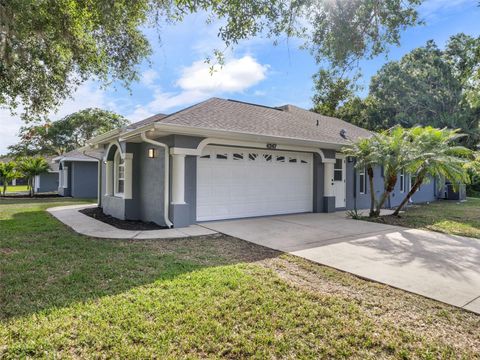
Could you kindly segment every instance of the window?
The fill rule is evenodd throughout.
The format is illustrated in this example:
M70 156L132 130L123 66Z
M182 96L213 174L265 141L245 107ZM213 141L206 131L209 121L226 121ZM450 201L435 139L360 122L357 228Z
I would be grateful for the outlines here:
M250 159L248 160L255 161L258 156L258 154L254 153L250 153L248 157Z
M224 160L228 159L228 154L224 153L226 154L218 154L216 155L216 159L219 159Z
M367 172L365 168L359 172L359 188L360 194L366 194L367 192Z
M285 162L285 156L277 156L276 159L277 162Z
M263 156L265 160L265 161L270 162L271 162L272 158L272 155L270 154L263 154Z
M334 167L334 181L342 181L343 179L343 159L336 159L336 161Z
M124 161L121 156L119 150L117 150L116 154L115 152L114 163L115 178L114 181L114 189L115 195L123 195L124 191L125 175L125 168Z
M400 174L400 191L402 194L405 190L405 173L403 169Z
M241 153L233 153L233 160L242 160L244 159L244 155Z
M414 185L416 181L416 177L415 175L411 175L410 178L410 191ZM421 186L419 186L417 190L418 191L420 190Z
M296 163L297 161L297 159L292 157L289 158L289 163Z
M204 155L199 158L201 158L210 159L210 155Z

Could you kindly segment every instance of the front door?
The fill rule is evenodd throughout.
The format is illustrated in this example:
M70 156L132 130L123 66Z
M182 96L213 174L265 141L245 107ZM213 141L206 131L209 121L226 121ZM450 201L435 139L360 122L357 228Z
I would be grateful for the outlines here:
M344 155L336 155L336 161L334 167L334 184L335 206L337 208L342 208L346 207L346 161Z

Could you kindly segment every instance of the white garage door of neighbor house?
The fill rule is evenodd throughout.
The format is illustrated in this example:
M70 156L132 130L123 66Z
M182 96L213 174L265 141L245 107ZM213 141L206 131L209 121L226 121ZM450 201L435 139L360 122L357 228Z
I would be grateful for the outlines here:
M198 159L197 168L197 220L202 221L235 218L292 213L311 212L313 208L313 154L212 146L207 146Z

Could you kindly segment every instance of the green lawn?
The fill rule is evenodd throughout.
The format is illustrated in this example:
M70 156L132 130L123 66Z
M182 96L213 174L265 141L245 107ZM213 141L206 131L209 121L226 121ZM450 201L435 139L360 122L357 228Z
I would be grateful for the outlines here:
M410 208L399 217L388 216L384 216L378 219L374 219L373 221L414 228L424 229L457 235L480 238L480 198L468 198L466 202L448 201L439 201L428 204L414 206ZM372 220L367 218L362 218L366 220Z
M14 185L8 185L7 188L6 192L8 193L19 192L25 192L29 191L28 186L26 185L18 185L12 186ZM2 189L3 191L3 186Z
M0 358L168 358L345 358L478 358L480 351L480 316L386 286L362 280L353 276L222 235L186 239L135 241L93 239L75 234L44 211L47 207L74 203L64 199L2 199L0 206Z

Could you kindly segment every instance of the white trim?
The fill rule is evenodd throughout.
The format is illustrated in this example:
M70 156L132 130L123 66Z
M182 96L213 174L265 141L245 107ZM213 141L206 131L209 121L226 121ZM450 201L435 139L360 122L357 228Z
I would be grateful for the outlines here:
M122 150L122 149L118 140L113 140L115 141L110 142L106 150L102 159L103 162L107 161L107 158L111 147L115 145L119 151L122 158L123 159L125 155Z
M237 140L216 138L206 138L200 142L196 149L173 147L170 150L170 154L175 155L179 155L181 154L185 155L200 156L204 148L208 145L226 145L235 147L256 148L264 150L275 150L292 151L316 153L319 154L323 163L335 163L335 159L326 158L322 150L317 148L280 144L276 144L275 149L269 149L267 146L268 142L257 142Z
M114 169L114 177L113 175L114 180L113 187L114 191L113 192L115 197L124 197L125 189L125 162L122 156L121 157L121 153L120 149L117 149L114 155L114 161L113 159ZM119 181L123 181L123 189L120 193L119 188ZM123 175L124 176L120 177L120 168L124 169L123 170Z
M97 162L101 160L97 159L81 159L73 157L64 157L59 161L63 161L80 162Z
M400 190L399 188L400 193L404 193L405 192L405 188L406 180L405 182L406 178L405 180L406 175L404 170L401 170L400 173L400 177L399 175L400 181Z
M367 179L368 175L367 174L367 170L365 166L359 173L359 194L363 195L366 194L367 194ZM363 174L363 189L361 185L360 178Z
M172 200L172 204L185 204L185 154L176 154L172 156Z

